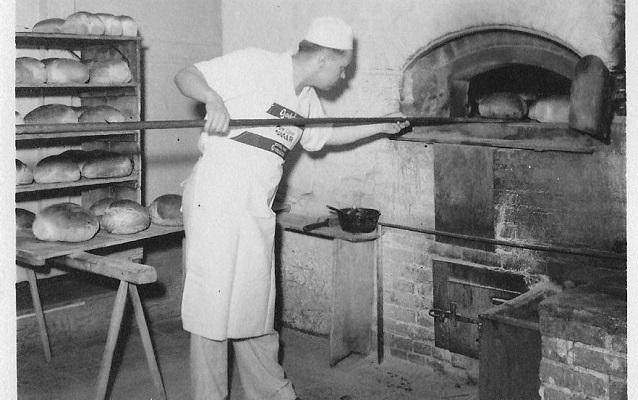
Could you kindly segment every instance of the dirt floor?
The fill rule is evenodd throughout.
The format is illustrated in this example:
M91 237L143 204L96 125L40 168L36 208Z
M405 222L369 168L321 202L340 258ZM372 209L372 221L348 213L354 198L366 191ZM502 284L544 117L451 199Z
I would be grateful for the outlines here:
M478 387L461 381L457 378L440 374L427 367L414 365L388 356L382 364L378 364L374 354L366 357L352 355L330 369L328 361L328 339L284 328L281 333L283 364L301 400L424 400L435 399L478 400ZM26 400L84 400L94 398L97 379L103 348L103 343L90 346L55 352L51 363L47 365L42 354L21 355L18 359L18 398ZM163 378L169 400L188 400L188 334L182 330L178 320L155 325L153 336ZM134 331L128 338L121 354L114 362L113 380L109 399L148 400L154 397L147 366L139 336ZM244 400L239 382L234 382L230 400Z

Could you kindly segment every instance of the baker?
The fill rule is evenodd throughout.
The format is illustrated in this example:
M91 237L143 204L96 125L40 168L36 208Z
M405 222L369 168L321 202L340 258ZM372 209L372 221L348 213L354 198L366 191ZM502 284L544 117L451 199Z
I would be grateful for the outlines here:
M311 125L305 127L285 125L288 118L319 118L326 117L315 89L329 90L346 77L346 71L353 58L353 35L351 27L335 17L321 17L313 20L296 53L276 53L252 48L238 51L184 68L175 75L175 84L184 95L205 104L207 117L198 145L202 154L185 184L183 198L186 273L181 313L184 329L191 333L190 367L193 399L225 399L228 394L227 350L229 341L233 346L239 376L248 399L261 400L293 400L297 397L278 360L279 337L274 328L275 282L274 255L275 215L271 209L286 155L299 142L306 151L316 151L327 145L345 144L378 134L396 134L410 124L399 117L396 123L338 127ZM281 126L228 129L230 119L281 118Z

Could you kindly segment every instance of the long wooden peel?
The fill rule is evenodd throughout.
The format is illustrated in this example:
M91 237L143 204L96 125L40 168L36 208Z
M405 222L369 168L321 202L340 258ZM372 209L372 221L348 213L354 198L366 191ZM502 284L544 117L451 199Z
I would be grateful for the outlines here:
M234 119L230 121L230 127L253 127L266 126L289 125L305 126L312 125L361 125L409 121L412 126L482 123L504 123L513 121L502 119L495 119L452 117L330 117L326 118L304 118L282 119ZM205 120L165 120L161 121L139 121L108 123L81 123L59 124L32 124L16 125L16 134L73 132L96 131L114 131L137 130L194 128L201 128L205 125Z

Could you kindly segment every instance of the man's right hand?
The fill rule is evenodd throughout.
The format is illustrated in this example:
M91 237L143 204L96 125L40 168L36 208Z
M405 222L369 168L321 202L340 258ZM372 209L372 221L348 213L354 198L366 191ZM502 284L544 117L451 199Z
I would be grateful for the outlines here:
M215 93L209 96L205 104L207 113L204 127L204 131L209 134L227 134L229 130L230 117L227 109L223 101L220 96Z

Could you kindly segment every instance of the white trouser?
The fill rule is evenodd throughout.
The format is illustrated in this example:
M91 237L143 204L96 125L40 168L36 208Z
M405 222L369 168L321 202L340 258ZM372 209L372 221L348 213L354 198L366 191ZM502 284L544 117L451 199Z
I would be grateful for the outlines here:
M285 377L283 369L278 362L279 338L277 331L266 335L248 339L230 340L233 346L237 371L247 400L294 400L296 397L290 381ZM191 388L192 400L226 400L228 395L228 341L215 341L191 333L190 350Z

